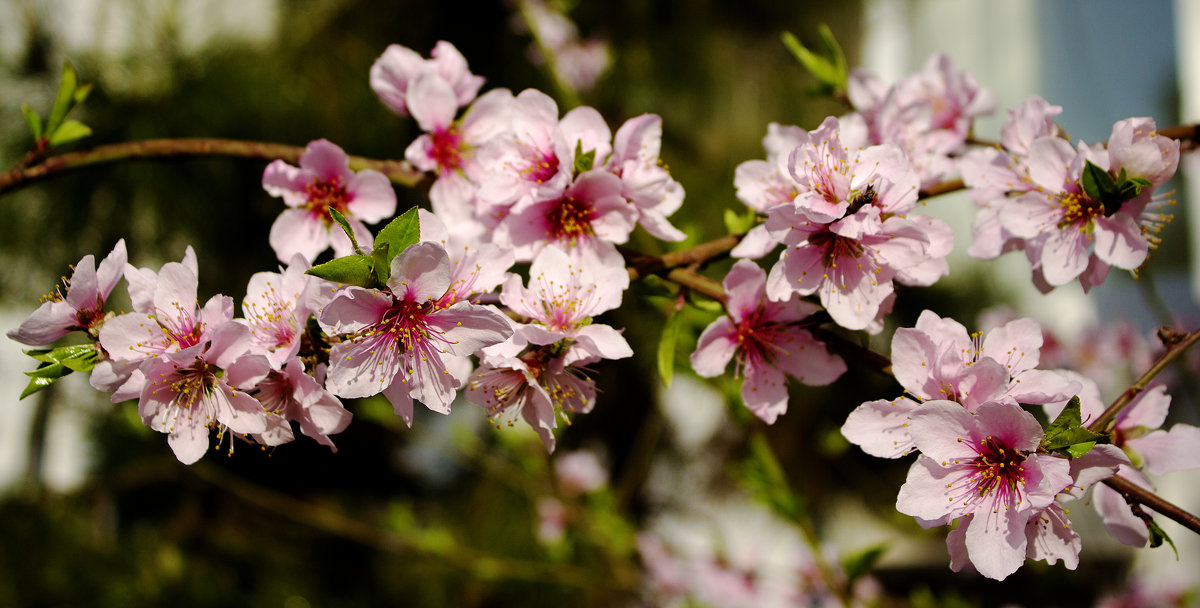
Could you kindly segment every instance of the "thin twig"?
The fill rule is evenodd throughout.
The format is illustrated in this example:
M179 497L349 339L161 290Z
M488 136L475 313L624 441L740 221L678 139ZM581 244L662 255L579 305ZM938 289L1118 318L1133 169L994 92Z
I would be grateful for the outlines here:
M263 142L201 138L181 138L138 141L99 146L91 149L50 156L34 164L19 164L0 176L0 194L15 190L36 181L84 167L134 159L152 159L159 160L199 156L220 156L272 160L276 159L297 163L305 151L303 147ZM423 174L404 161L382 160L350 156L350 168L357 170L370 168L381 172L393 182L405 186L413 186L421 181Z
M1148 387L1149 383L1173 361L1200 339L1200 329L1199 329L1170 344L1166 344L1167 349L1149 369L1131 386L1120 395L1098 418L1089 425L1088 429L1094 432L1107 433L1111 431L1111 426L1119 412Z
M1114 476L1102 482L1121 494L1127 501L1144 505L1200 535L1200 518L1153 493L1120 476Z

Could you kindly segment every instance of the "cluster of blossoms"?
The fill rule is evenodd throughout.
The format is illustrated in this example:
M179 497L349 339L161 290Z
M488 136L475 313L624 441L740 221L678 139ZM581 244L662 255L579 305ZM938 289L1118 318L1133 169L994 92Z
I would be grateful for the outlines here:
M593 318L619 306L630 279L616 244L624 243L637 225L668 241L685 238L666 218L682 204L683 190L658 161L661 119L647 114L628 121L613 135L596 110L582 106L559 118L554 100L533 89L515 95L501 88L476 98L483 83L453 46L442 41L428 60L401 46L390 46L371 69L371 85L390 110L414 117L424 132L405 152L411 164L434 175L430 195L433 209L398 218L374 236L366 226L396 214L396 195L385 175L373 170L351 171L349 155L325 139L310 143L296 166L275 160L264 171L263 188L288 206L271 228L270 243L288 270L253 276L238 320L229 296L216 295L203 306L196 305L197 263L190 249L182 263L168 263L158 271L126 267L124 242L96 269L92 256L82 259L67 294L39 309L10 336L29 345L46 346L76 328L88 332L96 347L92 385L113 392L113 401L137 398L144 423L166 434L180 461L192 463L207 451L210 427L274 446L293 439L288 421L298 421L303 432L332 447L328 436L344 429L350 418L338 399L384 395L409 426L414 421L414 400L437 412L447 414L460 389L497 423L523 417L552 452L559 420L592 409L596 391L585 367L600 360L628 357L633 353L621 332ZM128 279L135 313L104 313L104 302L122 274ZM336 259L307 270L331 247ZM528 263L528 284L517 271L516 263ZM338 270L361 263L365 272L347 274Z
M325 139L311 142L295 167L276 160L263 172L263 189L286 204L268 239L284 269L252 276L237 319L232 298L221 294L198 304L198 266L193 250L156 270L129 265L123 240L101 263L85 255L62 292L50 298L8 336L31 346L47 346L75 331L91 340L68 364L117 401L136 399L143 423L164 434L180 462L193 463L226 435L272 447L294 440L293 421L303 434L327 446L352 418L339 399L382 395L410 427L417 403L446 414L461 393L499 426L523 419L551 452L559 424L594 408L597 391L588 366L633 355L623 333L596 318L619 307L631 278L620 250L637 227L663 241L685 240L668 218L681 206L685 192L660 161L661 119L652 113L631 118L613 132L595 108L577 107L561 115L555 101L540 91L488 90L452 44L439 42L428 59L400 45L389 47L370 70L370 85L389 109L414 119L423 133L404 150L407 163L430 176L430 207L400 216L374 233L366 226L396 215L397 199L387 176L372 170L352 171L348 154ZM1153 190L1174 175L1180 144L1159 135L1151 118L1123 119L1104 146L1069 145L1053 122L1060 109L1034 97L1012 112L996 148L968 149L973 119L993 107L992 95L939 54L919 73L890 86L860 71L849 79L850 115L828 118L814 131L771 123L763 142L767 158L739 164L733 185L758 222L736 245L720 299L726 312L705 328L689 361L699 376L719 377L732 359L745 405L768 425L788 408L787 376L807 385L829 385L848 369L829 349L821 324L881 333L900 285L929 286L947 274L953 235L944 221L915 213L921 190L959 172L980 207L969 254L986 259L1020 248L1033 264L1034 282L1045 291L1078 278L1085 290L1103 281L1110 267L1134 270L1143 263L1165 218ZM954 571L971 562L983 575L1002 580L1031 558L1076 567L1081 543L1062 504L1116 473L1149 488L1145 475L1200 467L1200 429L1183 424L1161 431L1170 401L1162 386L1146 391L1116 417L1103 441L1063 441L1057 420L1077 416L1071 431L1102 415L1099 387L1077 372L1039 369L1045 334L1031 319L1013 319L982 336L926 310L913 328L898 328L892 341L892 372L906 394L860 404L842 426L842 435L874 457L916 457L896 506L926 527L958 523L946 539ZM665 520L639 542L642 557L657 581L651 595L666 601L743 605L821 604L832 600L808 550L769 521L705 514L719 532L717 541L671 532L686 525ZM1114 491L1098 487L1093 500L1111 533L1129 545L1148 542L1145 519ZM539 505L546 543L562 537L566 522L561 501ZM603 470L593 463L581 465L575 498L604 486ZM106 312L105 303L123 276L134 312ZM1046 429L1024 407L1039 404L1055 423ZM532 22L547 19L541 2L527 1ZM63 350L36 355L67 366ZM779 252L769 270L754 261ZM336 259L317 263L328 248Z
M898 328L892 342L893 371L908 396L864 403L854 410L842 428L843 435L872 456L896 458L920 452L897 499L897 509L914 517L927 528L961 520L947 538L952 568L957 571L970 562L985 576L1001 580L1019 568L1026 558L1055 562L1061 559L1068 568L1075 569L1081 544L1079 536L1070 527L1062 502L1082 497L1085 489L1117 472L1126 473L1132 460L1123 453L1145 448L1153 460L1165 459L1195 446L1200 439L1194 428L1179 424L1169 435L1161 431L1146 436L1146 430L1162 424L1169 399L1160 387L1144 394L1118 417L1117 428L1140 428L1127 436L1118 430L1110 444L1097 445L1071 459L1045 448L1043 426L1022 405L1043 404L1050 419L1056 419L1072 396L1079 395L1082 421L1095 420L1103 410L1095 384L1073 371L1037 369L1043 337L1039 325L1028 319L1019 319L972 338L960 324L925 310L914 328ZM1123 497L1099 485L1093 497L1105 520L1124 518L1108 527L1121 539L1120 524L1146 541L1146 524L1133 517ZM1192 457L1171 460L1181 466L1196 459Z
M1150 249L1157 244L1157 233L1170 218L1160 210L1168 201L1164 195L1154 196L1153 191L1173 176L1179 163L1179 142L1157 134L1152 118L1130 118L1115 123L1106 145L1069 144L1052 120L1062 109L1034 96L1012 112L1001 132L1001 146L973 150L964 156L959 169L980 210L973 225L974 241L968 253L986 260L1011 250L1023 250L1031 263L1035 285L1045 292L1078 278L1085 291L1103 282L1111 267L1134 271L1146 260Z
M297 422L302 433L333 448L329 435L342 431L352 418L337 398L317 381L325 374L324 366L305 361L301 352L306 319L327 300L317 278L304 274L308 262L299 256L281 273L258 273L251 278L242 306L244 318L235 319L233 299L217 294L200 307L197 300L198 266L190 247L181 262L169 262L157 271L129 265L123 240L97 267L91 256L85 256L76 267L63 299L47 302L8 337L33 346L45 346L73 331L85 331L94 341L96 363L90 379L96 389L112 392L113 402L137 398L139 415L149 428L168 434L168 443L182 463L193 463L205 454L210 445L210 429L217 429L219 442L227 430L269 447L293 440L292 422ZM126 278L134 312L119 314L104 311L106 300L122 277Z

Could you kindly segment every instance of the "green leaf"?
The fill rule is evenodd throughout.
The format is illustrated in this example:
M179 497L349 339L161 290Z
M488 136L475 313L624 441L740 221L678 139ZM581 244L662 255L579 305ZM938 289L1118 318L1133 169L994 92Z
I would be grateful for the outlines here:
M84 102L92 90L92 84L89 83L78 86L72 98L73 105L78 105Z
M407 248L420 241L419 216L416 208L412 208L394 219L381 229L374 239L377 248L382 244L387 244L387 262L389 266L392 259Z
M92 132L89 127L78 121L73 119L64 121L49 137L49 143L53 146L57 146L89 136Z
M1104 435L1095 433L1083 427L1081 423L1081 407L1079 397L1075 396L1068 403L1052 423L1047 427L1040 448L1046 451L1057 451L1065 454L1073 458L1086 454L1098 440L1103 439Z
M28 124L35 141L36 142L40 141L42 137L42 124L40 116L26 103L22 103L21 109Z
M40 365L36 370L24 373L32 378L29 383L20 395L19 399L23 399L32 394L48 387L61 378L74 372L73 370L59 363L50 363Z
M356 254L365 255L365 253L358 244L354 233L343 214L329 206L328 211L333 221L339 225L348 237Z
M842 560L842 568L848 583L851 583L870 571L884 554L888 548L886 544L881 544L870 547L846 557Z
M818 33L829 55L832 59L832 64L838 80L838 90L845 90L848 86L848 68L844 54L831 29L827 24L822 23L818 25Z
M1081 457L1091 451L1091 449L1095 446L1096 442L1094 441L1087 441L1089 442L1076 443L1066 447L1065 450L1066 454L1072 459Z
M86 372L92 370L98 360L99 354L94 345L90 344L82 344L57 347L53 349L35 349L23 351L28 355L36 360L50 364L60 364L74 371Z
M386 285L387 281L390 276L390 259L388 254L389 246L385 243L377 243L370 256L370 261L372 269L372 275L375 281L380 285Z
M582 140L576 142L577 143L574 155L574 173L576 176L593 168L595 163L596 149L589 150L585 153L582 148Z
M1166 533L1153 519L1147 518L1146 521L1149 533L1149 543L1150 547L1155 548L1161 546L1165 540L1172 548L1175 553L1177 561L1179 557L1178 551L1172 539Z
M658 370L665 386L669 387L672 379L673 374L677 340L682 322L682 314L676 312L667 319L658 345L657 354Z
M1105 170L1088 160L1081 176L1081 184L1086 195L1093 200L1101 202L1114 197L1120 194L1111 175Z
M305 273L338 283L370 288L376 285L370 258L362 254L356 254L338 258L311 268Z
M804 47L794 35L786 31L781 34L781 39L784 45L806 70L817 79L825 93L837 93L846 90L848 83L848 71L843 53L841 49L828 26L822 24L819 28L819 34L831 58L823 57Z
M748 232L757 223L757 216L752 209L745 214L739 214L735 211L728 208L724 210L724 223L727 231L731 234L742 234Z
M56 131L71 108L77 85L77 77L74 69L69 62L64 62L63 72L56 98L46 124L45 133L52 134Z

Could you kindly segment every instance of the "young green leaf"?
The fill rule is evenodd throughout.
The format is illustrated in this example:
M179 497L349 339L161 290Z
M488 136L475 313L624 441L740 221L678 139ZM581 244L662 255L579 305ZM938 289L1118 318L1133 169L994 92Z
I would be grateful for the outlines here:
M1152 518L1146 518L1146 522L1149 534L1149 543L1150 547L1155 548L1161 546L1165 540L1172 548L1175 553L1177 561L1179 558L1178 550L1173 541L1159 525Z
M74 69L69 62L64 62L63 72L56 98L44 129L47 134L52 134L56 131L71 108L76 91L77 83L77 77Z
M419 218L417 208L412 208L394 219L381 229L374 239L377 248L382 244L387 244L387 262L410 246L420 241Z
M22 392L19 399L23 399L28 396L40 390L47 388L59 379L74 372L73 370L59 363L44 363L34 370L25 374L31 378L30 382Z
M869 572L888 549L886 543L869 547L863 550L848 556L842 560L842 568L848 583L852 582Z
M593 168L595 161L596 149L589 150L585 153L582 148L582 141L577 141L574 157L574 164L573 169L576 176Z
M79 85L74 94L72 100L74 105L78 105L84 102L92 90L92 84L88 83L88 84Z
M42 140L42 124L40 116L26 103L22 103L21 109L28 124L35 142Z
M830 58L823 57L804 47L794 35L786 31L781 34L781 40L791 53L818 81L820 85L820 90L827 94L833 94L845 91L848 85L848 71L844 56L830 29L823 24L819 29L822 42L829 54Z
M99 353L93 344L82 344L57 347L52 349L33 349L24 351L27 355L43 363L60 364L74 371L84 372L93 369L98 359Z
M372 275L375 281L379 285L386 285L387 281L390 276L390 257L388 254L389 246L385 243L377 243L370 256L370 261L372 269Z
M732 234L743 234L753 228L757 220L757 215L751 210L744 214L739 214L735 211L728 208L724 210L724 223L728 232Z
M353 230L344 216L344 215L332 207L328 207L328 211L333 221L341 227L351 242L353 250L356 254L365 255L365 253L360 247L357 241Z
M682 314L676 312L667 319L658 345L657 354L658 370L665 386L669 387L672 379L674 367L674 360L676 352L676 345L682 321Z
M356 254L335 259L308 269L305 273L330 281L343 284L369 288L376 287L375 279L370 258L362 254Z
M1095 433L1083 427L1081 421L1081 406L1079 397L1075 396L1068 403L1052 423L1046 428L1040 448L1046 451L1056 451L1067 455L1073 458L1086 454L1094 445L1096 441L1103 439L1104 435Z
M49 142L51 146L57 146L89 136L92 132L89 127L78 121L71 119L63 122L49 137Z

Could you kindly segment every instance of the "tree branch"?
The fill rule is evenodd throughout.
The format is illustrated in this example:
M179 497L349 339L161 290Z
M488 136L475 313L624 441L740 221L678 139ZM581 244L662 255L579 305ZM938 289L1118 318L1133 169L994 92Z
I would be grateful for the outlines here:
M1119 412L1148 387L1149 383L1173 361L1200 339L1200 328L1182 337L1171 338L1171 333L1164 341L1167 349L1149 369L1131 386L1120 395L1099 417L1088 426L1089 430L1099 433L1111 433L1111 426Z
M1117 491L1129 502L1144 505L1200 535L1200 518L1147 490L1120 476L1114 476L1102 482Z
M0 194L15 190L30 183L88 166L137 159L159 160L198 156L219 156L271 160L281 160L296 164L306 148L281 144L236 140L197 138L139 140L138 141L99 146L91 149L50 156L32 164L20 163L0 176ZM423 174L404 161L379 160L356 156L350 156L350 165L353 170L373 169L381 172L394 183L406 186L414 186L422 180Z

